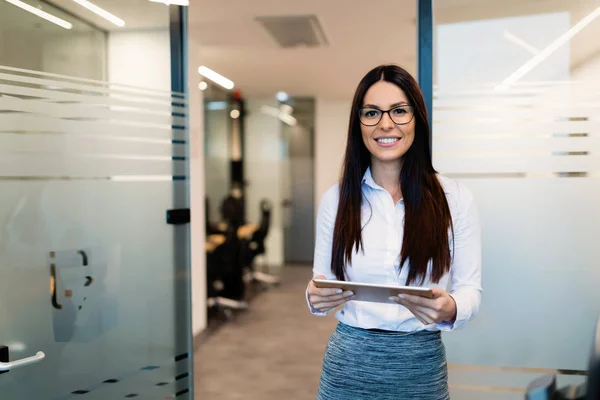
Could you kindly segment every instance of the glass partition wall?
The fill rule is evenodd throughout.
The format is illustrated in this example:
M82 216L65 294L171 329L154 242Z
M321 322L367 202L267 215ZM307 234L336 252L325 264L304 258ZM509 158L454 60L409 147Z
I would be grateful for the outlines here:
M600 264L595 244L600 234L600 120L600 43L596 39L600 31L600 7L593 1L516 1L494 2L437 0L433 2L434 31L433 66L433 158L436 169L466 185L474 192L482 220L483 234L483 301L479 315L465 331L445 334L453 399L521 399L528 383L544 373L559 373L558 384L581 383L585 377L596 319L600 311Z
M192 366L189 290L189 241L185 240L189 226L168 224L168 210L189 208L187 171L187 95L170 91L171 73L170 69L169 8L148 2L148 13L163 13L167 24L148 31L122 29L108 32L95 28L71 12L66 12L45 2L29 1L0 1L0 273L0 370L10 370L0 376L2 399L63 399L84 395L86 399L147 398L192 399ZM147 77L148 85L133 84L126 74ZM165 60L166 67L146 61L153 56ZM115 2L96 2L117 7L113 12L120 14ZM160 91L155 82L168 82ZM155 47L138 46L151 41Z

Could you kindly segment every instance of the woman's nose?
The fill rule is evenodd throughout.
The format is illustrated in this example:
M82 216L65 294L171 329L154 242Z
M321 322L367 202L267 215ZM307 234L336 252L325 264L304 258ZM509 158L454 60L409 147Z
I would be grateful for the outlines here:
M387 113L383 113L380 123L380 128L388 130L394 127L395 125L389 114L390 113L385 112Z

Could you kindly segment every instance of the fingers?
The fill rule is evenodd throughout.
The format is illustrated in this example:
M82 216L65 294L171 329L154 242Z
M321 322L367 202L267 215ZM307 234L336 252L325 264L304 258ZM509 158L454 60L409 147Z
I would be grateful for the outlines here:
M418 319L424 324L426 325L434 323L440 319L439 305L437 301L435 300L424 298L417 296L402 295L403 297L392 296L390 299L405 307Z
M355 294L349 291L347 292L342 292L341 294L327 295L323 295L309 294L309 300L313 306L317 303L329 303L344 300L353 296Z
M320 288L316 287L313 281L314 280L310 280L308 288L308 293L317 295L322 296L328 296L336 294L340 294L343 292L341 289L331 288ZM313 279L324 279L326 277L322 275L318 275L320 276L315 276Z
M324 312L330 310L351 300L355 296L350 296L352 297L349 297L334 301L324 301L316 303L311 302L314 308L320 311Z
M415 305L430 306L434 304L435 303L435 299L429 299L424 297L412 295L404 294L403 294L396 296L400 299Z
M320 296L329 296L338 295L343 293L343 289L329 288L318 288L311 283L311 284L309 288L308 293Z

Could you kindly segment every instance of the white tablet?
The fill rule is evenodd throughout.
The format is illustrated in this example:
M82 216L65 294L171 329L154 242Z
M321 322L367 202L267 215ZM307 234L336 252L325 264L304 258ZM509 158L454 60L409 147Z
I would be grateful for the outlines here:
M392 304L396 303L389 299L390 296L396 296L399 294L406 294L419 296L429 298L434 298L433 293L431 289L427 288L403 286L398 286L377 284L354 282L350 282L333 280L313 279L315 286L319 288L332 288L341 289L345 291L352 291L356 297L352 300L361 301Z

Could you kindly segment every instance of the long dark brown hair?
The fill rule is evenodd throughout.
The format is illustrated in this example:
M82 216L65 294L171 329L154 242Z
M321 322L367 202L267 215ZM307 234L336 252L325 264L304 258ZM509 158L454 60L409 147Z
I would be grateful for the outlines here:
M423 284L428 271L428 262L432 260L431 281L437 283L449 271L451 262L449 233L453 231L451 214L445 194L433 167L430 152L430 131L424 99L417 82L407 71L396 65L382 65L368 72L358 85L354 97L350 116L347 143L340 187L340 195L333 236L331 268L338 280L345 280L346 265L351 262L353 251L363 250L361 219L361 211L363 199L361 187L363 177L371 162L371 155L363 142L358 111L363 105L365 94L372 85L381 80L395 84L404 92L414 109L415 127L415 135L413 143L402 159L402 167L399 179L405 207L404 232L400 258L400 268L404 267L407 260L409 271L406 285L413 283Z

